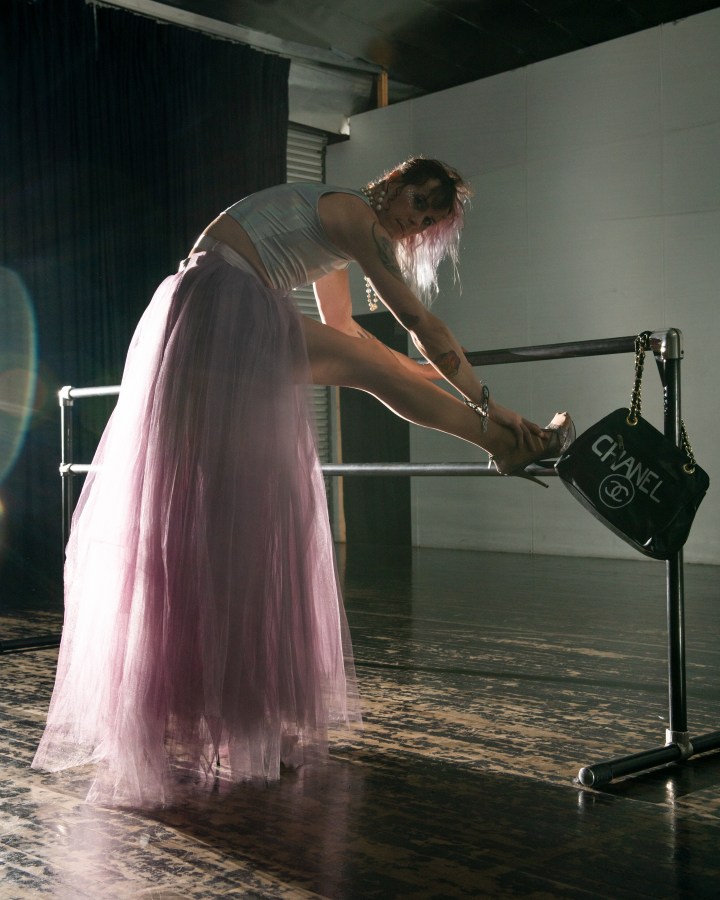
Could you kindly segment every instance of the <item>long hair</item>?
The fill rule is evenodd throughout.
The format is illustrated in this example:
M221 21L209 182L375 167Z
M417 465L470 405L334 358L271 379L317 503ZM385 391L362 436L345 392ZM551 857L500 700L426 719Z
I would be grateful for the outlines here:
M395 246L397 260L403 274L410 287L424 304L429 307L437 294L437 270L440 263L445 257L449 257L453 267L453 275L457 280L457 267L460 239L464 221L464 211L470 200L471 189L456 170L441 161L414 155L367 186L370 190L391 180L402 187L409 184L420 187L433 178L440 182L429 195L430 207L436 210L449 211L448 215L420 233L398 240Z

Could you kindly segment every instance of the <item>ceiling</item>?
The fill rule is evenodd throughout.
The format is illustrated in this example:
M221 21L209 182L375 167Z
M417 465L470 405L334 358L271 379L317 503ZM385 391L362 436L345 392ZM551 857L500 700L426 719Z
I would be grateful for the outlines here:
M276 49L305 64L324 71L323 84L332 94L336 74L357 79L344 102L346 116L375 106L375 92L367 88L380 68L388 72L390 102L443 90L679 19L720 6L720 0L162 0L161 4L148 0L115 0L118 5L172 9L189 15L191 25L197 16L246 30L249 42L263 49ZM312 93L318 86L306 83L304 94Z

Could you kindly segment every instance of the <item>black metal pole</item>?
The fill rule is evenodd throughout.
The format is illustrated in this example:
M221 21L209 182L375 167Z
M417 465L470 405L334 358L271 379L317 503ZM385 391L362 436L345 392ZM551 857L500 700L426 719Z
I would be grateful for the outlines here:
M666 562L668 641L668 679L669 721L667 741L679 744L688 755L691 751L688 740L685 650L684 589L683 554L681 550ZM681 434L680 361L679 356L665 361L663 382L665 391L664 428L665 436L680 446Z
M590 766L581 768L578 777L578 782L586 787L598 787L609 783L614 779L646 771L659 766L680 761L684 756L679 746L673 744L663 746L603 762L595 763Z
M54 635L39 636L28 638L24 638L0 640L0 655L16 652L31 650L45 649L59 646L60 642L60 634L52 634Z
M572 342L482 351L466 352L466 357L472 366L510 363L616 354L634 352L635 335L623 337Z
M674 557L666 562L668 641L668 694L669 716L668 741L680 743L687 739L687 705L686 682L684 606L684 584L682 551L679 551Z

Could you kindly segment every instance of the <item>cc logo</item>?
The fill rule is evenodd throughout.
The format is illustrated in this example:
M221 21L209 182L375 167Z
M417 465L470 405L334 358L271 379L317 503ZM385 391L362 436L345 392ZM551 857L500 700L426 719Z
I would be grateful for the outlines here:
M618 509L624 507L632 501L635 493L633 484L625 475L614 474L606 477L602 482L599 489L599 497L601 502L606 506L612 509Z

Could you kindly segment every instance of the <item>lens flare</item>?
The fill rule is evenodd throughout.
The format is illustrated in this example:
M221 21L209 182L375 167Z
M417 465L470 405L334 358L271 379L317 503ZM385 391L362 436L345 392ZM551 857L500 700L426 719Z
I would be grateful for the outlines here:
M29 296L20 278L11 270L0 267L0 484L11 469L21 449L28 428L34 405L37 374L37 344L35 318Z

